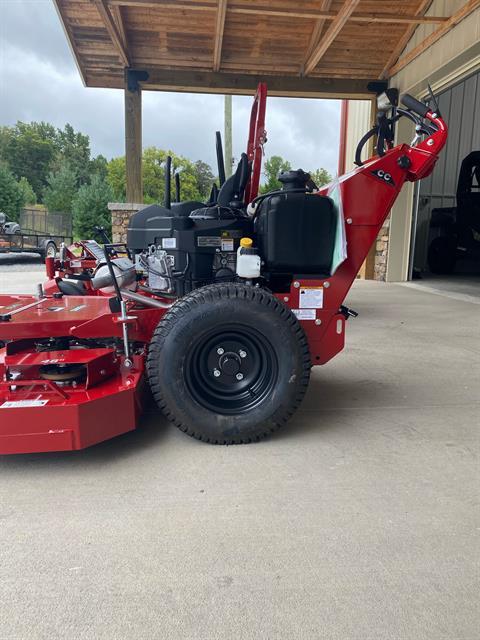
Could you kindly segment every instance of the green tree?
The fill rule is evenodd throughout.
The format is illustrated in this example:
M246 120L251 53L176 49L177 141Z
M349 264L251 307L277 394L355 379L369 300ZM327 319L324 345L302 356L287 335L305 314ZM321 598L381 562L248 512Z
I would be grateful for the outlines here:
M172 178L175 172L179 171L181 182L181 200L196 200L203 201L208 197L213 177L210 167L203 162L201 167L184 157L155 147L149 147L144 150L143 155L142 169L144 198L144 203L163 203L165 196L165 163L168 155L172 156ZM111 160L108 164L108 174L107 178L116 199L123 201L126 196L126 180L125 157L119 157ZM174 195L174 184L172 179L172 200ZM211 172L209 176L207 169Z
M100 154L90 160L89 170L90 178L95 175L99 175L104 181L107 177L108 173L108 160L102 155Z
M18 182L19 185L23 194L24 205L36 205L37 201L36 195L27 179L23 175Z
M273 156L265 161L263 175L264 173L265 181L260 187L260 193L263 194L273 190L277 190L281 188L281 184L278 180L278 175L282 172L291 170L291 164L286 160L279 156Z
M49 211L58 211L67 213L72 211L72 203L77 191L77 176L70 166L64 164L58 171L50 173L47 180L47 186L44 192L43 201Z
M56 131L53 126L43 122L26 123L18 122L14 127L4 127L0 135L0 147L1 159L6 162L16 178L26 177L39 199L46 184L48 173L57 150Z
M58 171L63 165L68 164L74 172L76 176L77 186L88 183L91 175L90 142L89 136L75 131L73 127L67 123L63 129L57 129L56 136L56 146L57 152L54 163L54 169Z
M194 171L195 172L197 189L200 195L200 201L207 201L209 197L215 177L210 166L206 163L198 159L193 165Z
M9 220L14 221L18 221L20 212L24 204L24 195L22 189L12 173L4 163L0 163L0 211L6 214Z
M110 160L107 166L107 180L112 189L114 200L124 202L126 198L126 166L125 157L118 157Z
M312 179L318 187L320 187L332 181L332 176L327 170L323 168L319 168L319 169L309 172Z
M111 186L97 175L93 177L90 184L81 186L73 202L74 230L76 237L85 238L93 237L95 235L94 226L103 226L110 234L111 226L111 217L107 205L113 198L113 192Z

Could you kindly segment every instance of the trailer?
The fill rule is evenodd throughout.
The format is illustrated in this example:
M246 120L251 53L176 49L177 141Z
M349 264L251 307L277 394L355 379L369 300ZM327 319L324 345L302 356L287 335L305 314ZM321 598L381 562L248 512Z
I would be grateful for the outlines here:
M44 259L48 257L54 258L62 244L70 245L74 239L70 236L44 234L28 229L22 229L17 222L8 221L6 214L0 212L0 253L37 253Z

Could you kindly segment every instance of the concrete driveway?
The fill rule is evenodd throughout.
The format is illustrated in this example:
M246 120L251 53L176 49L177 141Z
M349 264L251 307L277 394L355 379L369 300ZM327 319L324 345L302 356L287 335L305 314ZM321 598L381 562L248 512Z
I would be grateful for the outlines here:
M328 365L315 370L307 399L289 426L267 441L247 446L217 447L196 442L169 425L151 409L140 430L80 453L0 457L0 639L200 639L477 640L479 625L479 534L480 305L401 286L358 282L347 302L362 315L349 323L347 350Z

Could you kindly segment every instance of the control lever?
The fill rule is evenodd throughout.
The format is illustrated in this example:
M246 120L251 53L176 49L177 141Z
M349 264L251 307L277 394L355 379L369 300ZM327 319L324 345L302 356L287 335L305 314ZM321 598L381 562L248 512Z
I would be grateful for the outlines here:
M347 321L349 317L355 318L358 317L359 313L349 308L344 305L341 305L340 309L340 313L344 316Z
M128 369L133 368L133 362L131 356L128 329L128 323L134 318L128 316L127 308L125 300L123 298L111 260L110 249L112 248L105 244L104 249L104 254L107 265L113 284L116 295L116 299L120 309L120 316L119 321L122 325L122 329L124 352L124 366Z

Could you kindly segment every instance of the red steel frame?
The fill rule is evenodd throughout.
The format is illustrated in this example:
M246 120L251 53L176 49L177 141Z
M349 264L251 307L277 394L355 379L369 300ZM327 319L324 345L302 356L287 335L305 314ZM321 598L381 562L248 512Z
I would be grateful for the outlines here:
M265 123L267 92L267 85L264 83L259 83L255 96L251 112L249 130L249 137L247 145L247 155L249 160L252 164L252 170L251 177L247 184L245 191L245 202L250 203L258 194L260 182L263 153L263 146L267 140L266 136Z
M145 308L135 302L128 302L130 340L143 345L143 349L133 357L133 366L126 368L123 354L116 348L91 348L38 353L33 350L34 340L68 336L81 340L122 338L120 315L110 309L111 297L92 292L83 296L59 296L55 280L51 278L45 289L47 297L39 300L33 296L0 295L0 339L8 343L0 352L0 454L79 449L107 439L135 428L141 413L146 349L155 328L167 309ZM313 365L325 364L344 348L346 317L339 311L356 275L405 181L416 181L430 174L447 137L447 127L441 118L430 112L425 116L439 129L416 147L403 144L387 151L383 157L375 157L339 179L346 227L348 256L331 278L295 278L289 290L275 295L292 309L298 309L300 290L306 287L323 288L323 307L315 310L315 319L300 320L308 339ZM52 362L83 366L86 376L76 387L63 387L38 377L39 367ZM257 149L265 135L264 122L266 93L261 89L255 99L255 115L250 128L249 153L258 172ZM79 269L92 264L91 255L72 259ZM47 264L47 274L52 278L56 267L51 259ZM258 188L254 174L249 193L251 198ZM330 188L326 186L318 193L325 196Z

